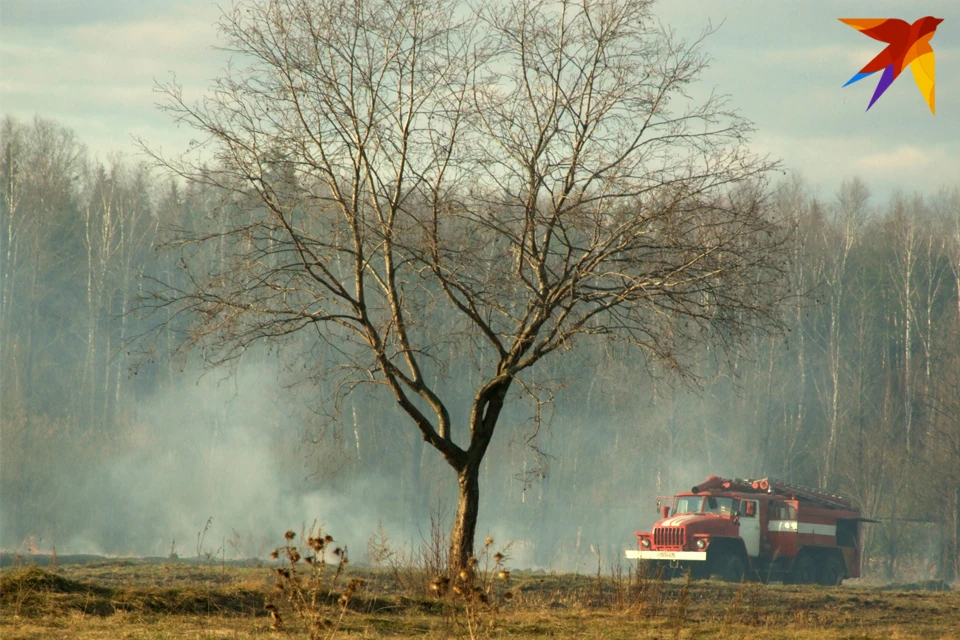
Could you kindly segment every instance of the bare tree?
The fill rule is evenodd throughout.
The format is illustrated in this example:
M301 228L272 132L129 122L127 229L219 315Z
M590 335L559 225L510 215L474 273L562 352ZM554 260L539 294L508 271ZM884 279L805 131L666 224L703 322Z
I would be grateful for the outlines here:
M130 167L125 165L121 156L115 155L106 166L98 163L85 172L84 199L82 215L84 225L83 244L86 261L87 344L82 381L83 415L89 424L110 425L119 399L123 382L125 357L113 341L114 333L122 345L126 341L129 297L135 271L134 261L143 254L154 238L156 224L150 215L147 188L147 168L141 165Z
M843 350L841 344L844 336L841 330L843 311L847 301L848 258L858 240L867 214L869 191L861 180L853 179L842 184L838 195L834 218L829 225L823 225L824 235L823 243L827 252L824 279L827 298L828 334L826 341L829 397L827 414L829 427L829 433L822 477L822 486L829 487L836 466L841 416L840 404L841 375L844 368L841 363Z
M816 282L822 269L822 259L811 255L810 247L815 245L817 230L823 223L822 210L818 202L810 199L806 185L799 176L795 175L777 190L775 204L780 214L793 221L796 226L789 249L791 261L789 278L793 296L796 300L807 299L816 286ZM783 446L775 447L783 455L781 468L786 475L793 475L796 462L801 458L803 448L810 446L807 430L807 403L808 371L811 367L804 320L805 310L802 305L794 305L790 325L795 333L791 344L795 360L796 379L789 381L794 393L792 397L784 398L783 406L782 431Z
M449 547L452 567L462 566L472 552L479 505L479 470L511 388L540 402L532 374L547 355L569 351L581 336L621 340L637 349L638 362L657 363L689 375L695 346L706 340L732 346L752 332L778 325L777 305L784 295L783 227L769 216L764 179L773 165L745 148L750 126L715 95L693 102L685 92L707 65L698 43L682 43L653 20L650 1L634 0L575 2L508 0L475 11L464 3L417 0L264 0L240 5L224 15L219 26L240 67L231 67L200 104L189 103L176 83L162 86L167 111L202 134L199 154L155 158L182 178L221 189L226 199L209 231L181 229L170 246L182 252L186 284L166 283L140 304L192 321L179 349L200 347L211 367L232 362L257 340L288 342L294 333L309 331L319 347L305 356L317 381L336 380L335 403L363 382L385 385L425 441L437 450L456 473L460 495ZM472 366L478 376L466 418L460 421L439 381L453 365ZM222 261L205 260L205 247L223 246ZM337 354L335 362L316 357L320 347Z
M43 391L36 378L37 353L45 348L40 326L49 312L44 310L40 300L57 284L69 280L73 265L68 263L69 244L76 230L71 214L73 182L82 168L84 149L76 140L73 133L55 122L37 117L28 125L7 116L0 127L0 175L2 198L0 206L0 226L4 227L0 247L0 270L3 274L0 304L0 356L4 364L1 377L5 400L13 407L22 400L29 411L36 411ZM60 246L61 252L44 251L47 246Z
M913 341L912 331L914 324L916 290L914 286L915 274L920 251L920 237L918 231L919 222L918 217L923 204L918 194L908 204L900 193L896 193L891 204L895 261L891 268L891 279L895 282L903 312L903 376L904 428L907 452L910 452L913 443L912 429L914 413L914 401L913 378L915 374L912 367Z

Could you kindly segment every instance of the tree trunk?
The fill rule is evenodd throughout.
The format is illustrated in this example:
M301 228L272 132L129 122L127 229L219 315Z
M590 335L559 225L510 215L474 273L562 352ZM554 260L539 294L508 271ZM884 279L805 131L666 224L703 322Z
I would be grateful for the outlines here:
M949 553L945 563L947 567L947 571L944 577L946 582L951 582L960 577L960 485L958 485L955 491L952 513L952 522L953 526L952 537Z
M450 548L448 562L452 573L458 571L467 565L468 559L472 555L479 509L479 477L480 463L476 461L467 464L458 474L458 504L451 534Z
M469 448L458 462L451 462L458 474L458 504L451 534L448 564L452 575L467 566L468 560L473 554L474 541L479 510L479 477L481 465L495 429L509 389L512 383L512 377L500 375L486 384L478 393L474 401L470 419L471 442Z

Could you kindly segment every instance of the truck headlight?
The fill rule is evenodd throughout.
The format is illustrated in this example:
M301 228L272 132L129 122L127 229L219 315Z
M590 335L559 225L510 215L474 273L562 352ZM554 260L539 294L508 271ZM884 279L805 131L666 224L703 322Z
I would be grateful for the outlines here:
M697 548L702 549L706 548L706 542L702 539L697 539L696 544Z
M651 544L649 540L650 539L645 539L645 538L641 540L641 546L648 549L650 548Z

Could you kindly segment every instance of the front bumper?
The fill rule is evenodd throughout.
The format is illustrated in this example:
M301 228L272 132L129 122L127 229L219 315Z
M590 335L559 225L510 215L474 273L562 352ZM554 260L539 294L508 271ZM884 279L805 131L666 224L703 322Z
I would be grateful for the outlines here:
M689 561L707 561L707 551L675 551L653 550L626 550L626 559L645 560Z

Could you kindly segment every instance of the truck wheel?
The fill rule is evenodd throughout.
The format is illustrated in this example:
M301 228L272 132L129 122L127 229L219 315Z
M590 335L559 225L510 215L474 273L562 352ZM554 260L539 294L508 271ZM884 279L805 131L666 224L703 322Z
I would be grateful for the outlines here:
M746 566L743 558L739 555L734 554L730 555L721 556L713 567L712 574L725 582L731 582L738 583L742 581L746 570Z
M765 571L760 570L756 569L751 569L747 571L746 576L747 580L751 582L757 582L763 584L767 584L769 581L769 570Z
M816 564L811 556L804 554L797 558L793 566L791 582L794 584L816 584L818 580L818 574Z
M820 569L819 576L819 584L826 586L839 586L845 577L845 564L836 555L831 555L826 560Z

